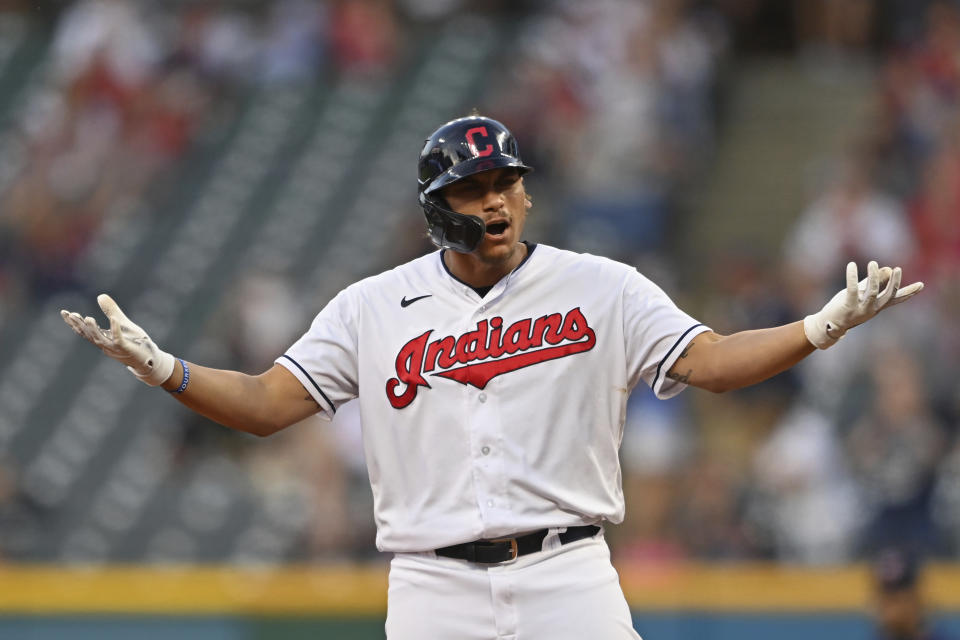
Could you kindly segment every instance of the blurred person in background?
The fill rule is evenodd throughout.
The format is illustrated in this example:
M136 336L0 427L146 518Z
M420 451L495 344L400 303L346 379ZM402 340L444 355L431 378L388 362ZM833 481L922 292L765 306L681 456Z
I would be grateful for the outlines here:
M22 480L20 467L15 461L0 452L0 563L8 559L6 556L15 557L31 548L31 540L37 537L39 529L44 526L44 520L49 514L24 491L21 485Z
M837 285L835 275L849 256L903 256L912 261L915 243L903 203L887 192L878 179L878 157L869 142L859 142L829 164L830 170L821 189L795 220L784 238L780 281L788 307L798 312L824 296ZM861 371L869 369L875 357L874 350L884 331L899 331L903 329L890 327L881 330L875 340L872 329L851 336L847 352L832 351L817 359L807 361L796 372L800 385L814 403L825 412L828 419L836 422L849 399L845 392ZM904 336L905 340L914 339L911 333Z
M960 114L946 143L931 157L924 167L918 190L910 203L910 220L917 243L917 249L913 258L913 267L935 288L945 290L960 286L960 214Z
M902 21L913 37L896 40L888 50L879 75L879 87L876 93L877 119L870 131L883 155L883 172L885 181L902 198L911 198L918 183L922 181L926 163L931 156L936 154L944 142L952 138L960 96L960 9L952 1L934 0L910 4L909 13L912 19Z
M397 35L398 27L394 4L388 0L339 0L332 4L330 19L331 39L330 45L338 68L342 73L371 76L383 75L389 70L398 47Z
M917 556L901 548L893 547L884 549L875 556L872 572L872 584L874 596L874 617L876 624L875 640L951 640L932 627L923 595L922 566Z
M746 557L749 553L752 542L745 527L740 522L740 501L743 478L741 469L733 465L709 445L701 445L700 450L680 475L679 496L676 507L678 536L690 556L710 560L732 560Z
M537 165L556 178L556 208L563 218L556 230L567 246L632 261L641 251L655 252L674 225L674 198L684 179L709 162L714 142L713 100L717 69L728 45L722 23L707 6L682 0L642 2L604 0L590 3L560 2L540 14L523 30L522 55L509 72L514 78L489 101L512 122Z
M870 556L879 549L893 546L906 547L924 555L943 553L943 545L934 526L931 500L937 468L947 448L947 434L931 411L922 369L914 354L903 348L891 345L880 349L866 374L869 386L863 401L864 411L849 430L846 441L850 464L864 498L867 521L859 547Z
M960 441L956 441L951 449L945 456L937 471L937 476L933 492L932 503L933 518L939 533L940 539L945 541L949 557L955 558L960 557Z
M909 260L913 250L912 235L901 205L898 201L882 191L875 179L875 158L868 150L856 150L841 159L839 168L829 179L826 187L799 216L785 240L786 263L788 267L787 280L794 290L796 304L806 308L810 299L818 299L833 286L835 275L848 259L861 260L871 256L886 264L897 255Z
M679 489L683 470L688 465L694 436L688 401L682 396L664 401L642 390L631 395L628 402L621 453L626 511L632 515L622 526L611 532L611 544L621 562L640 562L650 565L669 565L690 556L678 527L677 510L681 495Z
M786 562L822 565L841 562L850 556L862 518L858 502L859 495L853 483L831 420L807 400L798 400L783 416L765 441L760 443L753 462L752 492L748 509L753 525L770 544L775 558Z

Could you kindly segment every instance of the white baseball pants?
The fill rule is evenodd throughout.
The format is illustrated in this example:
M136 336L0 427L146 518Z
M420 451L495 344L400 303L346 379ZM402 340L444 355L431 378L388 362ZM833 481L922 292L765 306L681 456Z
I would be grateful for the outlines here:
M544 542L544 551L523 556L508 564L486 566L437 556L433 552L396 554L390 565L386 633L388 640L582 640L589 637L598 640L641 640L633 628L629 610L602 534L560 546L556 530L551 530Z

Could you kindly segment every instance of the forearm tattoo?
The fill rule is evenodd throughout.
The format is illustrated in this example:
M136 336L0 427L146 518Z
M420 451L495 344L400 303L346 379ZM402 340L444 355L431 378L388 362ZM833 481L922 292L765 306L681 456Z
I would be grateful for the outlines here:
M688 383L689 379L692 374L692 369L688 369L686 373L682 374L672 370L676 368L680 360L686 358L695 343L695 339L686 346L678 357L677 361L668 373L667 376L681 383Z

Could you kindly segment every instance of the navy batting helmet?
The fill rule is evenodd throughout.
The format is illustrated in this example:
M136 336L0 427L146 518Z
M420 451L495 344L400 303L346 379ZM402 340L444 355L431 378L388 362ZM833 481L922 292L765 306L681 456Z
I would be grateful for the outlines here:
M478 217L452 211L439 193L442 188L465 177L487 170L508 167L516 168L521 175L532 170L520 160L517 141L503 124L493 119L479 116L469 116L450 121L439 128L426 140L419 158L419 201L424 211L431 241L439 247L467 253L474 251L480 245L485 233L485 223Z

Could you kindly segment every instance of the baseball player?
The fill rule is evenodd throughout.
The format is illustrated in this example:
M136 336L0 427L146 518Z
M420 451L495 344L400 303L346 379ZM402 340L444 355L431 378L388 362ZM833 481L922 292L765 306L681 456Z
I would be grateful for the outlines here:
M816 349L832 346L851 328L920 291L922 282L900 288L901 270L869 263L867 277L859 283L855 264L847 265L847 286L814 315L785 326L720 336L676 307L660 288L628 265L521 240L530 203L523 178L532 169L522 162L515 138L502 123L477 115L446 122L427 139L419 158L419 197L430 237L439 250L345 288L321 310L306 333L259 376L206 368L166 354L104 294L97 299L111 326L101 330L93 318L62 311L65 322L148 385L161 386L188 407L228 427L266 437L317 412L329 419L344 402L359 396L364 446L374 499L378 549L391 553L386 631L390 640L541 640L545 638L638 638L604 539L603 523L620 523L625 515L618 454L629 392L642 380L660 398L669 398L691 385L719 392L756 383L790 367Z

